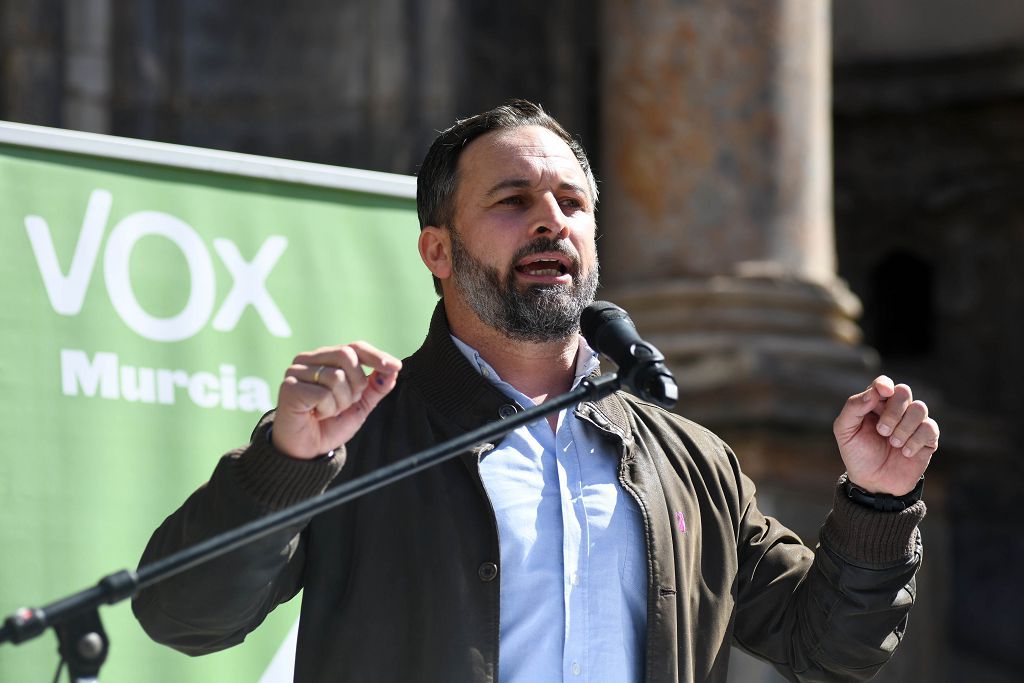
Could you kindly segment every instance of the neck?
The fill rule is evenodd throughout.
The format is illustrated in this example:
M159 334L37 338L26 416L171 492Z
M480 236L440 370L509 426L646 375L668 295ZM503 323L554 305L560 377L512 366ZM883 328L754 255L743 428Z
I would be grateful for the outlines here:
M492 366L502 379L539 404L549 397L566 392L571 388L579 344L576 334L570 334L566 338L548 342L530 342L512 339L495 329L483 323L472 311L462 310L462 306L446 300L446 311L451 331L458 338L475 349L488 364Z

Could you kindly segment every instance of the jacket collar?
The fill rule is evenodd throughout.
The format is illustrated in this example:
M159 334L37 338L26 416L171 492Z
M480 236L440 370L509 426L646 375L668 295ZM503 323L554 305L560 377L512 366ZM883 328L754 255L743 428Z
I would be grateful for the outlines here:
M404 362L404 373L420 390L426 403L465 429L471 429L500 418L512 408L519 412L523 407L513 402L492 384L482 377L452 341L443 299L435 306L427 336L422 346ZM575 408L576 414L586 419L602 431L612 434L625 441L631 441L629 423L624 403L617 392L598 401L582 403Z
M507 414L510 405L516 410L522 410L522 406L515 405L495 387L482 377L451 340L451 333L447 320L443 298L436 306L432 316L427 336L422 346L403 363L404 373L419 389L428 405L465 429L472 429Z

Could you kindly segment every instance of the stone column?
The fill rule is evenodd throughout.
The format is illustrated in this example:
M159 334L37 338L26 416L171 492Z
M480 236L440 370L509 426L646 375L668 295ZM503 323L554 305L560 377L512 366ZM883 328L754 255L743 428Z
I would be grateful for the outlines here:
M831 205L829 3L822 0L666 0L647 3L607 0L603 19L602 146L604 195L599 213L604 286L602 294L628 310L641 331L666 354L681 384L680 411L717 429L769 424L819 429L833 420L842 398L868 381L874 354L859 345L858 301L836 276Z
M599 212L604 289L600 295L628 309L642 334L664 352L680 383L679 412L714 429L733 445L747 473L758 483L760 509L781 519L811 545L832 500L833 483L843 469L830 429L845 397L867 385L877 364L875 352L861 345L858 301L836 274L831 200L829 3L825 0L606 0L603 6L602 147L604 194ZM877 677L880 682L905 680L912 670L933 672L926 647L933 630L919 625L893 663ZM765 683L783 680L770 667L736 653L731 660L731 681Z
M603 18L602 147L604 194L599 212L604 286L601 296L626 307L643 335L664 352L680 383L679 412L709 426L728 440L758 487L758 504L812 544L832 500L834 478L844 470L830 429L845 397L867 385L877 362L874 352L861 345L858 300L836 276L831 201L829 3L825 0L605 0ZM941 677L928 646L942 612L934 604L915 611L917 622L892 663L876 677L879 683ZM753 658L733 655L730 680L759 683L782 681L778 674ZM933 594L928 576L922 576L922 589Z

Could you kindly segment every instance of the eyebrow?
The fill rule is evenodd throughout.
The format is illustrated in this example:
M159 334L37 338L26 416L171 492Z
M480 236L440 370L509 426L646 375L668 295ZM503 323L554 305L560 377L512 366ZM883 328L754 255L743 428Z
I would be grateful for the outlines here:
M521 189L530 187L532 183L528 178L509 178L500 181L493 186L485 193L485 197L491 197L505 190L512 189ZM563 182L558 187L559 190L569 190L590 198L589 193L581 186L577 184L569 182Z

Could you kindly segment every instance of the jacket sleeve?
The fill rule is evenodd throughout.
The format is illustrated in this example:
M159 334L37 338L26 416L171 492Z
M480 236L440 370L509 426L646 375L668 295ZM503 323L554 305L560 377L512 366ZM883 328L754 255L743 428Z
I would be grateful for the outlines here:
M738 604L735 637L738 645L771 663L792 681L860 681L870 679L889 659L903 636L916 590L914 577L923 557L918 525L926 513L923 500L901 512L879 512L852 502L842 492L842 478L836 489L834 505L821 530L819 544L813 553L792 543L796 536L758 510L751 482L740 473L743 508L739 538Z
M275 606L293 597L301 589L304 554L303 523L262 538L241 548L142 590L132 601L132 609L145 631L155 640L191 655L207 654L240 643ZM268 432L273 417L267 415L255 431L248 447L230 452L221 458L210 480L160 525L151 537L139 565L144 566L211 537L323 492L344 464L344 451L339 451L332 457L305 462L281 454L271 445Z

